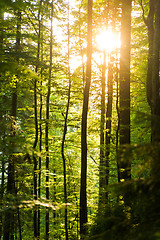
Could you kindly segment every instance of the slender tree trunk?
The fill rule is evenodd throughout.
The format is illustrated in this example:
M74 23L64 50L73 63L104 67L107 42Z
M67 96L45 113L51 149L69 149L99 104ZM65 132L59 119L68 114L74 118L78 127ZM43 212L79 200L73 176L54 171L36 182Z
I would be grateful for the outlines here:
M42 148L42 120L43 102L42 93L40 93L40 104L39 121L39 150L41 154ZM41 26L42 22L41 9L43 1L44 0L40 0L39 13L39 39L41 42L41 44L39 40L41 50L41 64L43 61L43 32L41 32ZM41 155L39 158L39 165L38 182L38 198L40 201L41 195ZM41 218L40 211L40 205L38 208L38 239L40 239L40 216ZM42 90L42 82L43 72L43 68L41 67L40 75L41 77L40 89Z
M87 223L87 190L86 192L87 186L87 116L88 112L89 96L89 92L91 80L91 68L92 48L92 0L88 0L88 20L87 41L87 58L86 77L86 81L84 90L83 101L82 119L81 128L81 175L80 204L80 229L81 239L84 239L84 236L86 232L86 228L85 224Z
M43 102L42 95L40 92L40 105L39 120L40 121L39 126L39 150L41 154L42 148L42 122L41 124L42 118L42 113L43 107L42 107L43 105L42 100ZM41 155L39 158L39 166L38 181L38 198L40 201L41 195ZM40 205L38 208L38 237L40 240ZM42 77L42 68L41 70L41 79ZM42 87L42 79L41 81L41 89Z
M34 104L35 122L35 139L33 147L33 151L34 167L34 200L37 200L38 194L38 190L37 185L38 181L37 176L37 168L38 164L37 157L35 153L36 148L38 143L38 118L37 101L37 79L35 79L34 82ZM40 0L39 6L38 17L38 27L39 25L38 34L38 38L37 55L37 64L35 70L36 73L38 73L39 62L40 50L40 46L41 28L41 18L40 20L41 10L42 0ZM38 212L39 214L37 206L35 206L34 213L34 236L36 240L39 235L38 227L38 223L39 219Z
M52 68L52 54L53 36L53 0L52 0L51 5L51 13L50 17L51 21L50 36L50 62L49 73L48 86L48 90L46 104L46 123L45 136L46 154L46 199L49 200L49 120L50 102L50 96L51 86ZM49 238L49 210L50 209L46 208L46 240L50 239Z
M149 106L150 104L151 111L152 113L152 72L153 50L153 44L154 28L153 24L154 18L154 10L155 12L154 5L154 1L156 0L150 0L149 4L150 6L149 14L146 22L148 30L149 49L148 52L148 60L147 77L146 85L147 95L147 99Z
M17 216L18 224L19 236L19 240L22 240L22 230L20 216L20 211L18 206L17 208ZM16 192L16 194L17 194L17 193Z
M65 156L64 151L65 138L67 133L67 125L68 115L70 100L70 96L71 82L70 75L69 77L69 81L68 96L68 100L66 112L65 116L65 120L63 134L62 144L61 151L63 162L63 167L64 183L64 193L65 209L65 226L66 240L68 240L68 231L67 220L68 222L67 217L67 201L68 203L67 196L67 190L66 173L66 160Z
M131 9L132 1L130 0L122 0L122 11L121 32L121 39L120 60L120 89L119 87L120 93L120 151L124 148L124 145L127 149L127 145L130 144L130 50L131 28ZM120 153L118 167L119 165L119 177L120 177L119 181L123 181L131 178L131 165L130 158L125 156L125 157Z
M16 197L15 186L15 157L13 153L14 153L15 143L16 127L17 107L17 87L13 90L12 97L11 116L11 135L12 139L11 143L12 147L12 151L9 157L8 172L7 189L7 193L12 195L15 197ZM12 209L8 211L7 210L5 216L4 235L3 239L6 240L14 240L14 228L15 224L14 219L14 212L16 212ZM16 52L17 56L16 58L18 65L19 63L19 58L18 56L20 52L20 48L21 30L21 13L18 9L17 16L17 24L16 43Z
M105 195L105 97L106 73L106 51L104 51L104 58L102 68L101 86L101 114L100 131L100 161L99 178L99 211L101 215L101 210L103 210L104 206L104 202L105 198L104 193Z
M106 113L106 126L105 143L105 174L105 184L106 188L108 186L109 178L109 161L110 149L111 131L112 114L112 110L113 92L113 67L111 61L108 66L108 99ZM108 192L106 189L105 193L106 193L105 199L108 200Z
M39 121L40 119L39 128L39 150L41 154L42 148L42 122L41 124L42 118L42 94L40 94L40 111L39 115L40 115ZM41 155L39 158L39 167L38 171L39 169L38 178L38 198L40 201L41 195ZM38 208L38 239L40 239L40 205ZM42 80L41 82L41 87L42 85Z
M34 168L34 200L37 200L37 159L36 154L35 152L38 141L38 124L37 107L37 81L35 78L34 87L34 105L35 121L35 139L33 147L33 152ZM34 238L37 239L37 233L38 235L37 226L37 208L35 205L34 212Z
M15 210L11 209L7 211L6 212L5 216L4 235L4 240L10 240L14 239L14 211ZM8 172L7 189L7 193L11 195L15 196L15 171L14 166L15 158L13 154L11 152L11 154L9 157ZM12 144L12 149L14 152L15 138L14 140L16 131L15 128L16 121L17 105L17 92L15 92L12 95L12 103L11 118L12 116L11 123L11 128ZM16 89L14 90L16 91Z
M64 126L63 135L61 151L63 161L63 165L64 183L64 192L65 210L65 228L66 240L68 240L68 228L67 211L67 206L68 198L67 193L66 170L66 160L64 152L64 148L65 140L67 132L67 127L68 115L70 103L71 85L70 65L69 59L70 57L70 40L69 17L69 2L68 4L68 76L69 80L68 95L68 100L66 110Z
M115 78L116 86L116 109L118 121L117 123L116 134L116 148L117 164L117 168L118 178L118 182L120 182L120 174L119 167L118 158L118 154L119 138L119 129L120 123L119 108L119 82L118 71L119 71L117 63L116 64L116 74ZM118 60L118 57L117 58Z

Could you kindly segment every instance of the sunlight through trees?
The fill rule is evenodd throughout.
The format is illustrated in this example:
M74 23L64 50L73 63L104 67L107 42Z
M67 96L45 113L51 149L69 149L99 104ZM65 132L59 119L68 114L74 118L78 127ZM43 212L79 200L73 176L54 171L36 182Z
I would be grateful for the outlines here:
M160 114L159 77L160 29L160 0L123 0L89 1L17 0L0 0L0 157L0 239L7 240L26 240L30 239L41 240L63 239L68 240L142 240L159 239L160 233L159 203L160 193L159 187L160 181L160 127L159 122Z

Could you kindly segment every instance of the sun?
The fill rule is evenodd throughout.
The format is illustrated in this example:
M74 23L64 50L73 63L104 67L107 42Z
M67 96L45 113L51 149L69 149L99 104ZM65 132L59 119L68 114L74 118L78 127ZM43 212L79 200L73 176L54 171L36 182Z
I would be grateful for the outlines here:
M120 39L115 33L112 29L107 29L100 31L100 32L96 37L96 42L98 49L100 49L102 51L106 51L106 52L110 53L114 50L115 50L120 47Z

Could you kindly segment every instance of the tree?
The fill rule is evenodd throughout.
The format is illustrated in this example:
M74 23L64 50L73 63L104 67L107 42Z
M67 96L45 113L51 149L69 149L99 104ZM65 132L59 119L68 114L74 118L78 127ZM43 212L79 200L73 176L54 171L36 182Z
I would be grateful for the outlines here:
M104 50L104 56L102 69L101 86L101 114L100 131L100 157L99 182L99 210L103 209L105 200L105 192L106 184L105 178L106 180L106 176L105 153L105 94L106 82L105 84L106 78L106 53Z
M122 0L122 7L121 28L121 39L120 60L120 81L119 92L120 98L119 102L120 120L120 131L119 129L120 137L120 147L122 151L123 147L129 145L130 143L130 50L131 28L131 8L132 2L131 0L127 1L126 0ZM118 161L118 179L119 181L126 180L131 178L131 163L129 157L126 158L120 154L121 155L119 160Z
M153 24L154 20L154 13L155 11L154 0L150 0L149 3L149 11L147 19L145 17L145 11L144 9L142 0L140 2L142 8L143 14L143 19L147 27L148 31L148 41L149 45L148 56L148 62L147 73L146 88L147 100L152 112L152 80L151 82L152 76L152 68L153 62L152 64L153 52L153 44L154 28Z
M160 36L160 1L156 1L154 2L155 14L155 25L154 30L153 45L153 49L152 64L153 62L152 69L152 142L157 145L158 144L159 146L160 138L160 129L159 125L160 113L160 108L159 83L159 62L160 44L160 40L159 42ZM152 172L152 176L155 182L159 182L159 168L160 166L159 161L160 153L158 149L157 148L157 152L156 156L153 159Z
M38 119L37 94L37 80L35 77L34 84L34 106L35 124L35 138L33 146L33 152L34 170L34 200L37 200L39 196L38 195L38 188L40 192L40 184L38 187L37 175L38 177L37 170L38 162L36 154L36 149L38 142L38 138L39 134L38 129ZM38 76L39 63L40 59L40 51L41 43L40 45L41 33L41 14L42 0L40 0L39 4L38 15L38 34L37 39L38 37L37 52L37 63L35 68L35 72L37 73ZM39 211L37 211L37 207L35 207L34 212L34 235L35 239L40 236L39 225L40 220L38 215ZM40 183L40 179L39 182ZM40 193L39 194L40 196Z
M51 88L52 70L52 64L53 52L52 54L53 48L53 0L51 3L51 12L50 17L51 21L50 34L50 61L48 83L47 85L48 89L46 103L46 122L45 133L45 137L46 155L46 199L49 200L49 121L50 103L50 96ZM49 210L50 209L46 208L46 240L50 239L49 238Z
M155 1L154 5L155 13L155 24L153 42L153 54L152 59L153 63L152 68L152 112L153 116L152 120L152 137L153 142L159 142L160 140L159 136L160 130L159 125L160 109L160 105L159 86L159 57L160 45L159 41L160 33L160 3L159 1Z
M69 62L70 56L70 32L69 15L69 2L68 4L68 81L69 79L68 88L68 98L67 102L66 111L64 119L64 126L62 142L61 152L63 161L63 165L64 183L64 193L65 211L65 228L66 240L70 239L69 238L68 233L68 227L67 206L68 201L67 188L66 168L66 158L64 152L64 148L65 140L67 132L67 125L69 110L70 105L71 89L71 79L70 66Z
M39 25L38 38L37 55L37 61L41 60L42 63L43 61L43 43L42 26L42 9L43 0L40 0L39 4L38 19L38 27ZM41 155L42 147L42 112L43 108L42 104L43 98L42 93L40 92L40 99L39 116L39 150ZM39 172L38 177L38 199L40 199L41 195L41 160L42 160L41 156L39 156L38 167ZM38 208L38 220L37 233L39 239L40 237L40 222L41 218L40 209L40 205ZM40 90L41 92L42 90L42 82L43 72L42 67L41 65L40 74L41 81L40 84ZM41 52L41 57L39 56L40 54Z
M159 148L160 134L159 122L160 116L159 101L159 74L160 4L158 0L129 1L125 0L101 1L95 2L92 13L92 0L88 0L88 4L82 0L78 7L71 4L69 10L70 22L67 15L68 5L63 1L39 0L23 1L0 0L0 96L0 183L1 205L0 220L2 224L0 231L4 239L66 239L78 239L80 234L81 239L89 238L90 233L94 227L94 233L91 239L125 240L130 239L154 239L160 234L159 205L160 152ZM109 58L98 51L95 43L96 35L109 25L118 37L121 31L121 51L119 56L119 46L112 51ZM131 3L133 8L132 23L132 60L130 57ZM119 139L115 133L120 121ZM108 66L108 80L105 75ZM141 6L144 12L141 19ZM152 131L152 141L149 140ZM147 25L143 24L143 17ZM119 181L117 184L117 171ZM148 111L150 106L151 116ZM88 14L85 13L88 6ZM118 118L116 111L116 106L118 111Z
M87 184L87 118L89 99L89 92L91 80L91 67L92 47L92 0L88 0L88 15L87 36L87 58L86 75L86 79L83 96L83 108L82 112L81 133L81 175L80 204L80 229L81 239L83 239L86 232L86 228L85 224L87 223L87 190L86 192Z
M110 62L108 66L108 86L107 84L108 90L108 97L106 113L106 125L105 142L105 159L106 171L106 175L105 180L106 186L108 186L109 180L109 160L110 152L111 134L112 117L113 99L113 64L114 63ZM106 189L106 200L108 200L108 193ZM109 60L112 61L111 59Z
M14 154L16 146L15 135L16 135L16 131L17 109L17 82L15 88L13 88L12 96L11 115L11 134L10 132L11 138L11 146L12 144L11 152L9 157L8 170L7 189L7 193L14 196L13 197L17 196L16 195L15 180L15 164L16 158ZM5 217L4 234L4 239L6 240L10 239L14 239L14 216L15 212L12 208L11 211L6 211ZM19 60L21 35L21 12L18 8L16 17L17 17L16 39L16 57L17 65L19 64Z

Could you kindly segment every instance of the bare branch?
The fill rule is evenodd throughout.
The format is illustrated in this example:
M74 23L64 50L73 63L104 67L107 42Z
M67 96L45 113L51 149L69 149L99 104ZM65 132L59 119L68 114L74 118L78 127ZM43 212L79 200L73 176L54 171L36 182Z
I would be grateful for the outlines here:
M142 0L140 0L140 5L142 9L142 16L145 24L148 25L148 22L146 18L145 17L145 13L143 4Z

